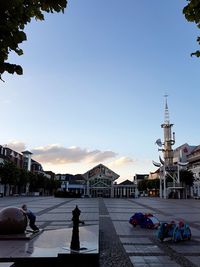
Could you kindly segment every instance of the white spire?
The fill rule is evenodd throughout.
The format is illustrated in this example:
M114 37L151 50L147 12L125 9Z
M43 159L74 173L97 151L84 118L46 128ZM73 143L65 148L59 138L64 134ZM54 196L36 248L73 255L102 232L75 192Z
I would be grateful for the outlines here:
M169 124L170 120L169 119L169 112L167 100L168 95L166 94L164 95L165 99L165 109L164 118L165 124Z

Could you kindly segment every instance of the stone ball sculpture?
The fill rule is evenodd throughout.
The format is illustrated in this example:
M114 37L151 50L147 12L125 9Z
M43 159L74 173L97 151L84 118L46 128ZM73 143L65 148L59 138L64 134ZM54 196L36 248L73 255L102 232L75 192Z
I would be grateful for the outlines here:
M14 207L7 207L0 210L0 234L2 235L17 234L24 233L26 229L27 225L27 218L26 216L20 208Z

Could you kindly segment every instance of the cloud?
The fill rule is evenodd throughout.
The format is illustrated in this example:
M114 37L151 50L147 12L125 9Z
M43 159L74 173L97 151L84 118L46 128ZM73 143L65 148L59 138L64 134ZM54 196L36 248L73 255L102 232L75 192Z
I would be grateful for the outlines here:
M82 162L91 163L99 163L111 160L113 161L106 163L109 167L117 167L135 163L136 161L129 157L122 157L115 159L118 154L110 150L102 151L97 149L91 150L86 149L75 146L67 147L62 146L58 144L51 144L31 149L32 154L34 155L31 157L41 163L52 164L57 165L71 163L78 163ZM7 143L7 147L8 147L20 153L26 149L26 144L20 141L12 140Z
M9 141L6 145L7 147L19 153L20 153L25 150L26 146L25 147L25 143L18 141L13 140Z
M127 157L121 157L117 159L109 163L108 162L108 166L112 167L117 166L121 166L129 164L132 164L136 162L136 160L131 159L133 158Z
M113 158L117 155L115 152L109 151L92 150L84 149L75 146L66 148L57 144L50 144L50 145L38 147L31 150L34 159L42 163L64 164L69 163L76 163L84 161L92 163L98 163L104 161L108 159Z

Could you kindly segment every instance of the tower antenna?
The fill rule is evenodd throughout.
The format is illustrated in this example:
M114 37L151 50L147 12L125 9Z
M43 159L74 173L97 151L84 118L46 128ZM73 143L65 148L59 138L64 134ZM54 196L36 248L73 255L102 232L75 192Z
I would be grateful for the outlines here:
M164 117L164 121L167 125L168 124L170 123L169 114L168 104L167 100L168 94L166 94L164 95L165 99L165 108Z
M166 94L164 95L165 99L165 104L164 119L164 123L160 126L163 128L164 132L164 147L163 152L164 156L165 166L172 166L173 164L173 153L172 144L173 146L175 142L174 138L174 133L172 138L171 128L174 125L170 123L169 116L169 112L167 100L168 95Z

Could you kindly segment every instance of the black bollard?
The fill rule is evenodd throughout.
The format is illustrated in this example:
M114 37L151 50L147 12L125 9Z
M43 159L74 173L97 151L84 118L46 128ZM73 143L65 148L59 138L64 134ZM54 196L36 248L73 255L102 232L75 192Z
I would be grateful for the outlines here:
M71 244L70 246L71 250L80 250L79 232L79 224L81 221L80 222L79 217L81 213L81 212L76 204L76 208L72 211L73 218L72 216L73 225L73 229L72 234Z

